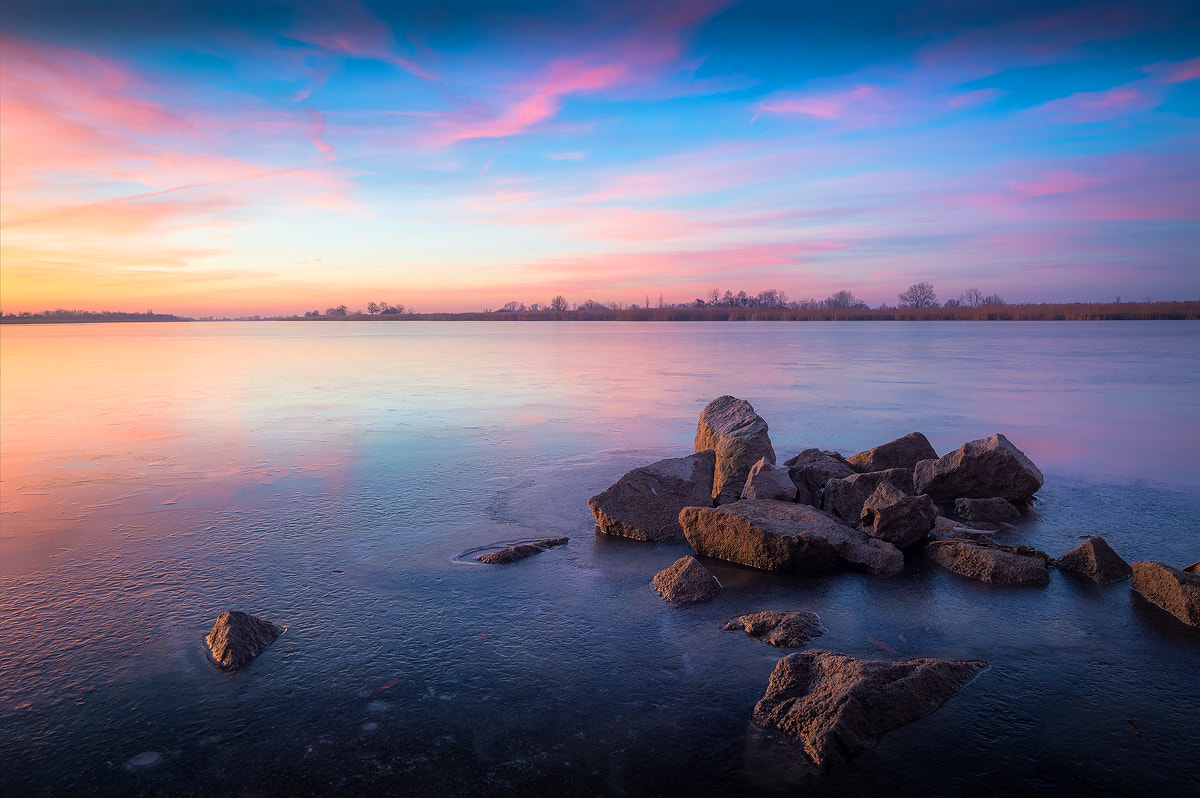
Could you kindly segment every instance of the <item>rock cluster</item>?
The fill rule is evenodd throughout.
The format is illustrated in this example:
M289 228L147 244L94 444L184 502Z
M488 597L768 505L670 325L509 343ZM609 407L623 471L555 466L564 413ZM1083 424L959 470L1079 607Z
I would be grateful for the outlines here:
M234 670L243 667L267 648L286 630L282 627L242 611L226 611L218 615L211 630L205 639L212 661L223 670Z
M545 551L550 548L566 544L570 539L566 537L558 537L513 545L478 555L473 559L486 564L507 564Z

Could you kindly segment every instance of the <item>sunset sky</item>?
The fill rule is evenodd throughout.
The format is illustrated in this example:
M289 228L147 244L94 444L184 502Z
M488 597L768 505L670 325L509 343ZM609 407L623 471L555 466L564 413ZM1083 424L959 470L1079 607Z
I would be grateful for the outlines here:
M147 310L194 315L286 314L383 300L425 311L467 311L563 296L572 302L687 302L710 291L780 289L799 300L849 289L875 307L917 281L930 281L943 301L972 286L1014 302L1200 298L1200 6L1194 2L720 2L370 2L6 0L0 19L0 223L0 311L56 308Z

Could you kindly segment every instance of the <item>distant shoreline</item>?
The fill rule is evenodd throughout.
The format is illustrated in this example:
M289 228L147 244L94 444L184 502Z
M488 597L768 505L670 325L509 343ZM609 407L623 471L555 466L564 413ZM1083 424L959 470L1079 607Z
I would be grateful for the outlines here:
M0 316L0 324L51 324L74 323L234 321L340 322L345 321L395 322L406 321L799 321L1088 321L1141 320L1200 320L1200 300L1166 302L1072 303L1014 304L973 308L964 307L863 309L836 308L740 307L692 307L595 309L559 311L499 311L454 313L350 314L345 315L250 317L199 320L167 314L70 311L55 311L49 316L41 314Z

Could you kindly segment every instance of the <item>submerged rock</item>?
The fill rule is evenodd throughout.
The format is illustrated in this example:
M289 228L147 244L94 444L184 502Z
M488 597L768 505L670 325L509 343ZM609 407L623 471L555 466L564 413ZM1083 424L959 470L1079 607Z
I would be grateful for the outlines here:
M654 591L668 603L693 603L707 600L717 595L721 588L715 577L694 557L688 555L681 558L668 568L655 575L653 579Z
M664 459L653 464L633 469L604 491L590 499L588 505L603 533L647 541L667 541L680 539L684 534L678 520L680 510L688 506L711 506L716 453L709 448L684 458Z
M1027 546L1004 547L989 543L954 540L942 541L938 540L926 545L925 555L943 567L968 578L992 584L1045 585L1050 581L1047 565L1050 559L1045 553Z
M1106 584L1128 578L1132 575L1132 567L1118 555L1101 536L1086 541L1053 563L1061 570L1078 572L1101 584Z
M797 495L797 487L790 477L789 469L785 467L778 467L766 461L765 457L754 464L750 471L741 495L742 499L772 499L790 502L795 502Z
M208 646L212 660L222 669L233 670L244 666L272 644L285 629L275 624L244 612L236 611L225 611L219 615L205 641Z
M918 462L929 459L937 459L938 455L923 433L913 432L887 443L857 454L847 459L848 463L860 472L881 471L894 468L914 469Z
M987 499L961 498L956 499L954 507L956 516L966 520L988 523L1009 523L1019 520L1020 512L1017 507L1004 498L998 497L985 498Z
M938 459L921 461L915 468L915 488L918 493L927 493L937 502L952 502L961 497L976 498L1000 497L1014 503L1027 503L1043 484L1043 476L1036 466L1001 433L966 443L957 450Z
M806 754L818 768L825 770L837 766L870 747L884 734L930 714L988 664L974 660L918 659L900 662L865 660L819 649L790 654L778 661L764 696L754 707L753 722L760 727L776 729L803 745Z
M991 543L995 533L993 531L977 529L939 515L935 520L933 527L930 532L930 537L936 540L965 540L975 542Z
M687 539L698 554L739 563L768 571L813 571L831 568L841 561L864 567L873 573L894 574L903 570L903 555L892 545L842 523L827 514L807 505L760 499L748 499L715 508L684 508L679 518Z
M860 518L862 528L874 537L891 543L899 548L905 548L926 537L933 527L937 514L936 506L931 498L926 495L914 496L907 495L886 481L881 481L863 505Z
M819 614L803 611L764 611L736 617L727 622L723 628L726 632L743 630L750 636L776 647L791 648L801 647L814 638L823 635L825 630L821 624Z
M1149 601L1170 613L1189 626L1200 627L1200 575L1179 570L1160 562L1150 561L1134 561L1132 565L1132 588Z
M548 539L518 544L475 556L474 560L488 564L507 564L543 552L550 548L565 544L570 540L567 536Z
M903 493L911 494L913 485L913 471L901 468L895 468L887 470L865 473L855 473L843 478L830 480L825 484L821 498L821 509L851 524L859 524L864 504L881 482L889 482Z
M843 456L833 451L824 451L813 448L803 451L799 454L785 461L790 475L798 490L797 502L815 506L819 505L822 491L828 480L847 477L856 473Z
M768 433L768 425L755 411L748 401L727 395L715 399L704 408L698 422L694 442L695 452L713 449L717 453L711 497L721 504L739 500L751 468L761 457L773 465L777 460Z

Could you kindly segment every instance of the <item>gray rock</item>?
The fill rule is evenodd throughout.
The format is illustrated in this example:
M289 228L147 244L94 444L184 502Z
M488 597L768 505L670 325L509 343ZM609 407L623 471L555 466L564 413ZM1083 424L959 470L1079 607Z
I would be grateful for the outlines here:
M1147 600L1170 613L1189 626L1200 627L1200 575L1176 569L1161 562L1149 561L1134 561L1132 565L1132 588Z
M768 571L815 571L834 567L840 560L864 568L873 573L894 574L903 570L903 555L892 545L846 525L811 506L770 500L748 499L715 508L686 508L681 511L679 520L688 541L698 554L739 563Z
M694 557L689 555L681 558L668 568L655 575L653 579L654 590L668 603L692 603L704 601L713 598L720 590L720 585L707 569Z
M599 527L604 533L646 541L665 541L681 539L683 531L678 522L679 511L688 506L711 506L716 453L710 449L682 458L665 459L650 465L633 469L604 491L590 499L588 503Z
M819 507L821 494L825 484L831 479L840 479L857 473L839 453L812 448L803 451L799 454L785 461L790 475L798 490L797 502Z
M881 483L887 481L904 493L913 494L913 471L896 468L883 471L864 473L855 473L840 479L831 479L825 484L821 496L821 508L848 523L853 524L860 523L863 505Z
M1101 584L1106 584L1128 578L1132 575L1132 567L1120 557L1101 536L1086 541L1053 563L1061 570L1080 573Z
M480 562L488 564L507 564L543 552L550 548L566 544L570 539L566 537L559 537L518 544L478 555L474 559Z
M768 425L755 411L748 401L729 396L722 396L709 403L702 412L697 425L694 446L696 453L712 448L717 453L711 497L721 504L739 500L752 466L761 458L772 464L777 461L768 433Z
M923 433L914 432L890 442L859 453L849 458L847 462L859 472L883 471L892 468L914 469L918 462L928 459L936 459L938 455Z
M1043 484L1043 476L1034 464L1002 434L966 443L957 450L936 460L924 460L915 467L915 492L929 494L936 502L947 503L963 497L974 498L1000 497L1018 504L1027 503Z
M241 611L224 611L217 617L211 630L205 639L211 658L216 665L227 670L235 670L244 666L270 646L286 629L278 625Z
M955 514L964 520L988 523L1009 523L1019 520L1020 512L1017 507L1004 498L997 497L980 499L972 498L959 498L955 500Z
M1046 585L1050 581L1047 565L1050 559L1045 553L1027 546L1002 547L992 543L972 542L962 540L932 541L925 549L926 556L943 567L968 578L991 584Z
M992 531L976 529L939 515L935 520L934 525L929 536L935 540L963 540L987 543L991 542L995 533Z
M825 631L818 614L804 611L765 611L734 617L722 627L727 631L736 631L743 630L751 637L758 639L775 647L794 648L802 647L816 637L823 635Z
M741 495L742 499L771 499L794 502L797 495L797 487L790 477L789 469L785 467L778 467L768 462L765 457L754 464L750 471Z
M864 503L860 517L862 527L869 534L903 549L926 537L932 529L937 516L936 506L931 498L925 495L910 496L895 488L890 482L882 481Z
M765 694L754 707L753 722L760 727L776 729L801 744L814 765L823 770L832 769L872 746L885 734L932 713L988 664L977 660L918 659L896 662L867 660L822 650L811 650L787 655L776 664Z

